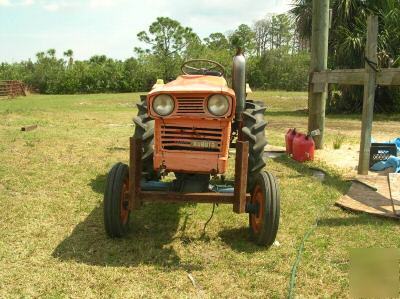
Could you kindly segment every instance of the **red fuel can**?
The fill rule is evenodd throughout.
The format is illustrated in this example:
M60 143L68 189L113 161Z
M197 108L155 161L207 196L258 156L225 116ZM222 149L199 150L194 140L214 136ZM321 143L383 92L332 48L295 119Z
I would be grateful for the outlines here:
M296 129L294 128L288 130L285 136L286 149L286 153L289 155L291 155L293 152L293 140L296 135Z
M297 133L293 140L293 157L296 161L303 162L309 160L314 160L315 143L312 137L301 133Z

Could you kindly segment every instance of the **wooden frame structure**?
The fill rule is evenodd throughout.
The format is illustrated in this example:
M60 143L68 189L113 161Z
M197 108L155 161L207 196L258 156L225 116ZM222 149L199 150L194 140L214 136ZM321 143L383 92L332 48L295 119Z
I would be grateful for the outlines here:
M378 24L378 17L373 15L368 17L367 26L367 39L365 51L365 69L327 70L328 46L329 24L329 0L313 0L313 4L311 60L309 90L309 116L308 127L309 131L317 129L321 130L321 135L315 139L317 149L323 148L323 143L325 124L325 112L327 89L327 84L360 85L364 86L360 151L358 169L358 174L368 174L369 166L373 113L375 93L377 85L400 85L400 68L388 69L378 69L377 52Z
M235 169L235 178L234 193L220 193L216 192L194 193L187 193L163 191L142 191L140 187L142 167L142 140L131 137L130 142L129 180L129 190L133 190L129 194L129 210L134 210L139 209L143 202L173 202L178 203L187 202L210 203L229 204L233 204L233 211L236 213L246 213L246 203L250 201L250 194L246 193L247 183L248 157L249 147L248 142L237 141L236 146Z
M15 80L0 80L0 97L8 97L13 98L17 96L26 96L24 85L21 81Z

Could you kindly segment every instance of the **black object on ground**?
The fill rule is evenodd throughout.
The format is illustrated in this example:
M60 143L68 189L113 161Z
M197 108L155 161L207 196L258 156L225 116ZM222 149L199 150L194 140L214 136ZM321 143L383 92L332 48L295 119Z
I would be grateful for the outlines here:
M39 126L35 125L29 125L31 126L27 126L21 127L21 131L31 131L37 128Z
M386 160L391 156L397 156L397 149L396 144L384 143L373 143L371 144L370 153L370 167L377 162Z

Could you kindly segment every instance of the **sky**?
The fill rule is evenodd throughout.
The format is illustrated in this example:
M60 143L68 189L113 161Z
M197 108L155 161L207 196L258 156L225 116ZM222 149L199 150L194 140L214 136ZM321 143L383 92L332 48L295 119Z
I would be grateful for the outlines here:
M290 9L291 0L152 0L15 0L0 0L0 62L16 62L21 60L34 59L37 52L52 48L56 49L57 56L61 58L63 51L70 49L74 50L74 59L86 59L97 54L103 54L116 59L124 59L134 56L133 47L142 46L135 35L142 30L147 30L150 24L159 16L167 16L177 20L184 26L191 27L202 39L213 32L221 32L225 33L236 28L243 23L252 25L254 21L272 13L281 13Z

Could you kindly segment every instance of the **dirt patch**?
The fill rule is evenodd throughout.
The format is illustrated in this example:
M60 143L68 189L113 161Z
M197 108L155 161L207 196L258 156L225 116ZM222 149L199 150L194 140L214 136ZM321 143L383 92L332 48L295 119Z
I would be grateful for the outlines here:
M351 175L355 175L357 173L357 169L359 156L359 146L355 145L345 144L341 149L337 149L329 148L321 150L317 150L315 153L315 158L323 161L330 166L341 169L345 171Z
M359 155L359 144L345 144L341 149L337 149L329 148L315 151L315 159L320 160L324 162L328 165L338 169L342 170L345 177L350 178L355 177L357 174ZM382 171L369 171L369 175L386 175L394 171L391 167L387 169Z

